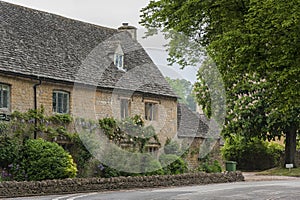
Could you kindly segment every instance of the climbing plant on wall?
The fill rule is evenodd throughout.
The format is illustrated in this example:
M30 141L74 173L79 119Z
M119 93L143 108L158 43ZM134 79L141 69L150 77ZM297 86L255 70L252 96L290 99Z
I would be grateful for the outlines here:
M123 143L123 144L127 144L132 145L133 148L138 150L139 152L143 153L147 144L152 139L158 144L160 145L159 140L155 132L155 129L151 126L145 126L144 122L140 116L136 115L136 116L119 121L113 118L104 118L99 120L99 123L100 127L109 139L119 145Z

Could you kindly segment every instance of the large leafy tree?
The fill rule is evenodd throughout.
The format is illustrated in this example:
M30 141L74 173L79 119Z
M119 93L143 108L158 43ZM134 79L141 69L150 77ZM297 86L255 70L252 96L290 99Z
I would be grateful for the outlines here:
M183 79L171 79L170 77L166 77L166 79L167 81L174 91L175 91L176 95L180 97L179 102L182 103L186 104L191 110L196 111L196 101L195 103L193 92L192 94L193 87L192 83L190 81Z
M223 131L224 135L228 136L232 133L237 133L248 137L257 136L261 138L271 140L284 135L286 139L285 163L294 163L294 155L296 148L296 136L299 131L300 118L299 114L300 108L300 87L299 83L300 67L300 0L282 1L270 0L160 0L151 2L142 11L142 19L141 24L148 28L148 35L155 33L158 28L170 39L169 48L170 62L177 62L183 66L199 61L199 52L205 50L215 64L223 80L226 93L226 118ZM207 113L213 115L209 106L210 99L207 82L204 77L204 73L199 72L199 82L196 91L207 101L200 98L199 102L206 106Z

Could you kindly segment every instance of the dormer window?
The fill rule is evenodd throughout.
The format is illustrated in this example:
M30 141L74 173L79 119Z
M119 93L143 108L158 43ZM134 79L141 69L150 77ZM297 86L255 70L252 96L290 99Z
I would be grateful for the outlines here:
M124 70L124 54L122 50L121 45L119 44L115 51L114 58L114 64L118 69L123 70Z
M119 69L123 69L123 59L124 61L123 55L115 53L114 63L116 67L117 66Z

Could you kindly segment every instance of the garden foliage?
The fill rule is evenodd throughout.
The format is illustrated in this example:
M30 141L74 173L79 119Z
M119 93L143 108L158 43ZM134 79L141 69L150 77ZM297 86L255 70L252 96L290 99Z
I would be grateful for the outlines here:
M252 138L250 141L243 137L235 135L231 139L227 139L225 145L222 150L223 157L227 160L236 161L237 163L237 168L243 170L262 170L274 167L280 165L280 159L284 149L282 146L276 143L270 143L257 138Z
M75 178L77 170L76 165L73 161L72 156L68 153L60 146L56 143L46 141L42 139L38 139L36 140L27 140L24 145L21 152L20 151L19 161L14 164L19 166L19 170L14 169L17 179L22 180L36 181L41 180L72 178Z

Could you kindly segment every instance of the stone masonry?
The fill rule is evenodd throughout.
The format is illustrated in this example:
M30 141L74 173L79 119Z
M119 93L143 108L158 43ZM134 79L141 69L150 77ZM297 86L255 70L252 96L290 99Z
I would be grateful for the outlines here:
M45 195L58 194L77 193L98 192L129 189L162 187L195 185L199 185L217 183L237 182L244 181L244 175L240 172L230 172L226 173L217 173L213 174L201 173L194 173L178 175L153 176L135 177L125 177L103 178L77 179L54 180L31 182L15 182L13 181L0 183L0 198L10 197L31 196Z
M161 143L164 144L167 138L172 138L176 135L177 127L177 99L157 96L145 96L142 94L119 93L114 91L101 89L94 87L57 83L46 81L42 81L41 85L37 87L37 98L38 108L43 106L47 115L53 114L52 109L52 94L54 90L66 91L70 93L70 114L75 117L79 117L89 119L100 119L106 117L112 117L120 119L120 98L128 98L130 102L130 116L139 115L144 116L145 110L145 102L149 101L158 103L158 120L154 121L146 121L146 125L153 125L157 132ZM33 85L39 82L28 78L15 77L17 76L0 75L0 82L6 84L10 85L11 91L11 112L16 111L24 112L34 108L34 102Z

